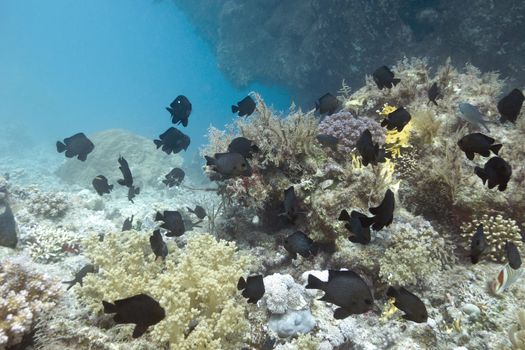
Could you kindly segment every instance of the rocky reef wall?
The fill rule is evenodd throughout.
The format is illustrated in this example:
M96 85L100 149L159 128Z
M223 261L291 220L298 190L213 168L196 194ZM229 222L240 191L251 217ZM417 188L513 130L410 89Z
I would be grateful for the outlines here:
M389 66L405 56L427 56L431 65L442 62L449 56L457 67L469 62L485 71L497 70L504 76L513 79L524 79L525 63L522 58L525 53L525 21L520 14L525 13L525 2L517 0L490 1L482 0L464 0L459 7L455 0L432 0L428 1L404 0L381 1L351 0L330 1L318 0L269 0L265 1L173 0L177 7L184 11L200 33L212 45L222 70L235 85L244 86L256 80L279 84L289 88L294 100L305 107L311 107L314 100L328 90L337 91L344 79L353 89L362 86L364 75L385 64Z

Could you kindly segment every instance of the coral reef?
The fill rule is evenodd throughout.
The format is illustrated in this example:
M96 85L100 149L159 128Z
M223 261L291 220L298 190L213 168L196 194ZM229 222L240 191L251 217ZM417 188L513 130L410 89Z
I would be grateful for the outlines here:
M158 150L150 139L119 129L110 129L89 136L96 148L89 155L85 162L80 162L75 159L66 160L63 165L59 167L56 173L64 182L71 184L77 184L86 188L91 188L91 183L94 177L103 173L108 179L110 183L115 183L121 176L117 161L120 155L126 158L138 184L160 185L159 175L168 173L171 169L182 165L182 158L178 155L168 155Z
M338 149L340 152L347 153L354 151L356 143L362 132L367 129L371 132L373 141L378 143L381 145L385 143L385 131L378 122L369 118L360 118L347 111L342 111L325 117L319 124L319 134L327 134L338 138L339 140Z
M33 270L27 265L21 261L13 259L5 258L0 263L0 347L2 348L15 345L21 342L23 336L31 331L35 323L42 314L55 306L61 294L61 288L57 281L45 275Z
M481 218L475 219L469 222L464 223L461 227L461 235L464 240L465 248L469 250L471 237L475 232L477 227L481 224L483 225L483 229L488 245L487 250L481 257L495 262L500 262L504 261L506 256L505 251L505 244L507 241L512 242L518 247L522 247L523 245L520 228L514 220L510 219L506 219L500 214L494 216L492 215L484 214Z
M246 256L238 255L234 244L223 241L217 241L212 236L204 234L189 238L186 247L182 250L173 245L169 245L169 254L165 262L156 261L148 243L148 236L131 230L124 235L119 232L106 235L101 243L97 235L86 240L86 255L92 262L100 267L100 272L85 277L83 288L77 290L80 300L90 309L98 313L102 310L101 300L113 300L144 292L157 299L166 312L166 318L152 328L150 339L160 345L168 343L172 349L197 349L212 348L235 349L244 341L248 327L244 314L244 304L236 301L236 282L243 273L248 261Z

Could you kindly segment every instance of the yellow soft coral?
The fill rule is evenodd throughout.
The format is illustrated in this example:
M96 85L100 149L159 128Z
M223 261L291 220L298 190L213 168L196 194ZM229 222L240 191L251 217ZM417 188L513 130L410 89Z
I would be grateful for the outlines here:
M149 247L148 236L135 232L130 232L124 235L119 232L106 235L102 243L95 237L87 241L87 254L95 264L100 266L100 274L92 274L84 277L84 287L77 289L80 299L94 311L101 312L101 300L113 300L127 297L140 293L147 293L157 300L166 311L166 318L151 329L151 339L161 344L169 343L172 349L238 349L247 333L248 325L244 315L245 302L237 302L236 283L247 265L248 258L238 253L234 243L216 240L213 236L205 234L190 238L185 249L179 249L175 246L169 246L169 254L165 262L156 259Z
M400 133L396 130L388 130L386 133L385 143L387 151L389 151L393 159L399 157L401 153L401 149L411 147L409 141L412 129L412 123L409 122L403 129ZM397 107L392 106L385 104L380 112L378 111L379 114L385 118L391 113L397 110Z

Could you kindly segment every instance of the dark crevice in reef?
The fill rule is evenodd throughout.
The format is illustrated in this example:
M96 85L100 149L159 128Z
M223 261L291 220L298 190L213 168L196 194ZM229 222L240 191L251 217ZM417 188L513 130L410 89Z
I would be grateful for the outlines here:
M497 70L514 80L523 81L525 77L525 20L521 14L525 13L525 2L520 0L504 0L488 2L484 0L465 0L459 6L457 0L432 0L428 1L408 0L373 1L363 0L236 0L172 0L184 12L202 35L212 45L222 70L236 86L242 87L253 81L259 81L278 84L289 88L295 101L305 107L312 107L313 101L327 91L338 91L343 79L353 88L362 87L365 74L369 74L380 65L391 65L404 56L428 57L430 63L442 64L449 55L457 67L468 61L484 71Z

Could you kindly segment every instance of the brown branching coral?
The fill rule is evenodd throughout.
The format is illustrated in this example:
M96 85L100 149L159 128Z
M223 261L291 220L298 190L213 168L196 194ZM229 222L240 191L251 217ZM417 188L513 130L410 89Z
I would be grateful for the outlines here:
M318 122L311 112L304 113L292 105L289 115L285 118L281 118L275 115L266 105L264 101L258 94L253 94L257 103L257 112L254 116L244 119L238 119L236 125L241 135L251 140L257 140L257 145L265 156L259 165L263 167L278 167L284 171L288 170L299 171L305 167L304 161L311 157L315 156L316 145L315 138L318 132L317 129Z
M504 250L505 244L508 241L512 242L520 248L524 245L521 240L520 228L513 219L506 219L501 215L490 215L486 214L479 218L475 219L470 222L464 223L461 228L461 236L463 237L466 250L470 245L470 241L472 236L475 232L478 225L482 224L484 233L488 244L488 248L484 255L489 260L497 262L501 262L505 260L506 255Z

